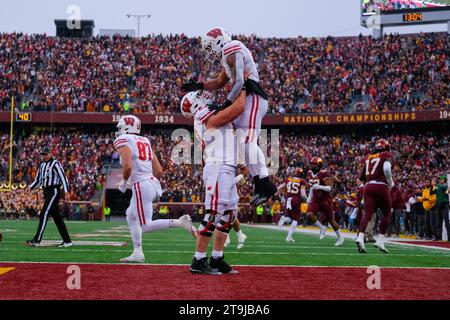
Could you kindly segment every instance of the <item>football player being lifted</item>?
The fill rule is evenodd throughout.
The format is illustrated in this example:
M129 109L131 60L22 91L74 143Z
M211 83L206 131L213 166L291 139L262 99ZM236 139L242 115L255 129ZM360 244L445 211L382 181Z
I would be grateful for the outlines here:
M232 82L232 88L223 104L213 104L209 106L211 110L219 111L229 108L238 97L245 84L247 93L244 112L233 121L236 131L240 152L245 159L245 163L249 170L254 182L255 191L250 204L257 206L264 203L274 195L278 190L269 178L269 173L264 155L258 144L262 121L268 110L268 96L261 87L258 71L252 55L248 48L241 41L233 41L231 37L223 28L218 27L210 30L202 37L202 50L209 62L213 63L221 59L222 70L217 78L201 83L192 80L182 85L182 89L186 92L201 90L217 90L223 88L228 82Z
M203 180L205 187L205 217L198 230L195 254L189 272L196 274L207 274L214 275L228 273L238 273L224 261L223 247L236 218L239 199L235 180L238 163L238 147L232 122L244 112L246 97L245 91L241 90L237 98L228 109L218 112L209 109L208 105L212 102L212 95L205 91L190 92L182 99L181 110L185 117L194 117L194 125L195 135L201 144L205 155L204 159ZM209 242L214 234L213 248L209 263L206 254Z

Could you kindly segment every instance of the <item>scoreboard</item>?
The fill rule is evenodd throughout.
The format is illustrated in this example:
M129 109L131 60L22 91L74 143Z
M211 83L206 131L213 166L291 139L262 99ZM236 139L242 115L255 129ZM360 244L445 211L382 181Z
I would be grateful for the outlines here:
M361 11L361 26L368 28L379 28L426 24L441 24L445 23L450 25L450 3L444 4L437 2L430 2L430 7L422 7L409 9L400 7L396 9L385 9L372 5L365 5L366 0L362 0ZM384 0L384 2L406 2L406 0L401 1L389 0ZM419 1L409 1L407 2L414 3Z

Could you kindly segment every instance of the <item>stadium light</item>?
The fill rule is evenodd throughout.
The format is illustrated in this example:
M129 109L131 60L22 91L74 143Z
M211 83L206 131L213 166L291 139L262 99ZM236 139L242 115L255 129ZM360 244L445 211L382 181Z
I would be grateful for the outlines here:
M132 14L126 14L127 18L131 18L132 17L137 19L138 27L138 32L137 36L140 37L140 23L142 18L146 18L150 19L151 18L151 14L140 15Z

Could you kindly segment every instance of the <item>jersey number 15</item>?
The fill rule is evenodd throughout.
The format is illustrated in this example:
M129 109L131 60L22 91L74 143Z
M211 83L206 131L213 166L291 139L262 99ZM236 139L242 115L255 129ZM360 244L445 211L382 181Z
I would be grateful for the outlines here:
M152 161L152 151L151 147L149 143L141 142L137 142L137 146L138 150L139 160L144 161Z

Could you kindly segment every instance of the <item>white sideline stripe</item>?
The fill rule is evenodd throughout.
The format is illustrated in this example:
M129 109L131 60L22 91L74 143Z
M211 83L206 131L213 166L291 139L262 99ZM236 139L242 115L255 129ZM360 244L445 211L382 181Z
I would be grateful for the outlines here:
M294 249L311 249L326 250L328 249L333 251L337 250L342 251L355 251L355 248L343 247L334 247L329 245L325 246L300 246L293 244L287 244L275 246L256 245L251 243L245 243L244 247L247 248L251 247L264 248ZM147 241L151 241L151 243L144 243L144 248L149 246L154 247L168 246L175 247L185 247L190 244L181 244L161 242L155 242L150 239ZM87 244L84 242L98 242L111 243L109 242L99 241L92 240L94 241L73 241L74 245L77 246L81 245L84 246L101 246L103 245L91 244ZM59 240L44 240L43 244L54 244L61 243L61 240L57 241ZM389 251L392 252L400 251L403 252L409 249L394 249L390 248ZM10 241L6 240L1 242L8 243L17 243L17 241ZM110 242L114 243L126 244L128 242ZM233 247L234 243L232 242L227 248ZM41 241L41 247L46 247L46 245L42 245ZM192 243L194 241L188 241Z
M409 254L400 254L390 255L378 253L376 254L371 254L349 253L325 253L293 252L251 252L231 251L226 254L251 255L302 255L329 256L368 256L399 257L436 257L436 255L430 254L425 255ZM188 254L192 254L194 251L184 251L162 250L143 250L144 253L164 253L168 254L173 253ZM70 251L75 252L128 252L131 250L114 250L78 249L72 249L71 247ZM27 251L31 249L0 248L0 252L3 251ZM40 247L35 249L41 251L49 251L58 253L62 250L48 249Z
M436 246L432 246L420 245L421 241L416 240L418 244L404 243L404 241L409 241L407 242L416 241L413 239L397 239L393 240L387 240L384 242L391 245L406 246L418 247L430 250L450 251L450 248L440 247ZM281 231L286 232L288 229L288 227L284 227L280 228L278 226L268 225L247 225L247 227L261 229L267 229L275 231ZM318 227L317 230L304 229L298 226L295 232L300 233L311 236L318 235ZM347 239L354 240L355 234L341 231L341 234ZM325 236L329 237L336 238L336 235L334 231L327 231Z
M164 267L168 266L183 267L188 267L190 264L161 264L143 263L139 264L135 263L100 263L78 262L40 262L18 261L0 261L0 264L43 264L66 265L101 265L124 266L160 266ZM327 268L329 269L334 268L338 269L339 268L351 269L355 268L362 269L366 269L371 266L324 266L304 265L300 266L290 265L243 265L235 264L236 267L275 268ZM393 267L383 266L379 269L412 269L435 270L450 270L450 267Z

